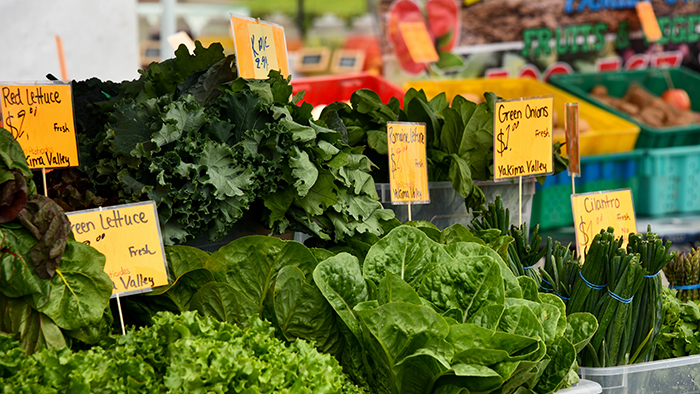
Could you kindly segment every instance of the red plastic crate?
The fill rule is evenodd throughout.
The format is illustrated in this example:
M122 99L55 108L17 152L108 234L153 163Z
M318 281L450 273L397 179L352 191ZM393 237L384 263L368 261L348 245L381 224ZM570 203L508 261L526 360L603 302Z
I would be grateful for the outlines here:
M349 101L353 92L365 88L372 90L378 94L382 102L386 104L391 97L395 97L403 104L404 90L380 77L365 73L359 74L347 74L335 76L326 76L292 79L293 93L295 95L300 91L305 90L303 101L313 105L325 105L339 101Z

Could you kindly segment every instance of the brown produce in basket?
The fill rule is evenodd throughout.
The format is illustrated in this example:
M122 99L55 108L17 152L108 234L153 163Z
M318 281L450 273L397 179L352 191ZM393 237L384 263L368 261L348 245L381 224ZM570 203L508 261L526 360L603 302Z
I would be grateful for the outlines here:
M590 90L590 94L598 99L602 102L612 107L629 114L639 121L658 128L678 126L682 126L694 123L700 123L700 114L689 110L683 110L665 101L661 98L651 93L646 89L638 84L631 84L623 98L617 98L609 96L606 86L599 85Z

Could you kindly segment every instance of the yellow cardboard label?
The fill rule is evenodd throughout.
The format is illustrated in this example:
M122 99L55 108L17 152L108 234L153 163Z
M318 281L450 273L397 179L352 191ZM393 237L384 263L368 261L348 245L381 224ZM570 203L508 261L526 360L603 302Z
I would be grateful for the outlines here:
M107 257L104 270L113 282L113 294L144 291L154 287L168 284L166 261L155 203L151 201L138 203L115 206L107 208L72 212L66 213L71 223L71 228L76 240L92 246Z
M279 26L257 21L249 18L231 15L232 26L238 74L241 78L258 79L267 79L270 70L279 70L284 77L289 76L287 48L283 28Z
M641 1L635 5L642 29L646 38L650 42L654 42L659 40L663 36L653 9L651 2L647 1Z
M588 249L595 235L604 229L610 227L614 228L615 237L623 236L624 241L623 246L627 244L628 234L636 232L636 222L631 190L626 189L612 191L577 194L571 195L572 206L576 233L577 249L579 256L584 256Z
M399 23L399 30L407 45L409 53L414 62L419 63L424 63L435 62L439 60L439 56L436 51L433 41L430 36L424 22L420 21L414 21L412 22L405 22Z
M553 172L552 143L553 113L553 97L546 97L523 100L513 100L496 102L494 116L494 179L504 179L532 175L544 174Z
M426 129L424 123L393 122L387 122L387 131L390 177L391 199L393 204L425 204L430 202L428 186L426 150Z
M78 153L73 112L71 86L67 84L45 85L0 85L0 108L2 112L3 127L8 130L19 143L23 150L30 168L45 168L78 166Z

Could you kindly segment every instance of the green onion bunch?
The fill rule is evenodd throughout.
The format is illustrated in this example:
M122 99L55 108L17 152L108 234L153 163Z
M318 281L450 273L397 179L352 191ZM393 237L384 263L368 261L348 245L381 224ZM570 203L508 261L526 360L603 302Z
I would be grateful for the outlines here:
M615 237L613 227L602 231L594 237L572 290L571 298L567 304L567 313L584 312L591 312L600 321L598 330L587 346L580 354L580 365L588 367L608 367L628 364L637 360L644 345L648 342L646 326L637 322L640 308L639 299L650 301L640 294L648 273L642 262L641 252L649 252L649 243L656 245L652 235L643 243L639 243L639 236L632 234L629 248L622 248L623 237ZM637 330L642 330L645 337L639 342Z
M652 233L649 225L646 235L636 234L630 234L627 249L627 253L635 253L640 255L640 262L645 271L641 289L633 301L633 307L635 318L632 328L634 335L632 346L633 352L639 356L630 362L644 362L653 360L655 343L664 320L662 288L662 283L660 273L667 265L673 256L670 251L671 241L664 243L656 234Z
M552 242L551 237L548 237L544 264L544 268L540 268L539 272L542 279L540 286L540 290L544 292L552 293L560 297L566 304L570 299L574 284L579 275L581 269L581 265L578 259L570 248L571 245L565 246L558 241Z
M527 222L519 226L510 225L510 214L509 209L504 208L501 196L497 195L494 203L489 203L488 207L484 206L478 211L474 211L475 218L471 223L471 228L478 231L482 230L495 229L501 230L501 235L509 235L515 240L508 245L508 265L515 276L527 276L533 279L539 286L541 282L541 278L534 266L546 254L546 248L540 248L542 241L542 237L538 234L539 228L539 222L533 229L533 234L531 240L528 236L528 231Z

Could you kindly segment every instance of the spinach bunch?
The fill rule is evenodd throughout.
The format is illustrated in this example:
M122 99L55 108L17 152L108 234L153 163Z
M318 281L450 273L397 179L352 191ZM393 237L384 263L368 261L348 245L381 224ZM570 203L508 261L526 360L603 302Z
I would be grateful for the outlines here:
M279 336L291 342L300 339L312 341L320 351L334 355L354 381L376 393L456 393L465 388L472 392L527 393L551 393L577 382L576 356L597 329L596 319L587 312L566 316L564 303L556 295L539 293L533 279L513 275L499 253L484 243L480 236L493 240L494 232L472 233L459 224L444 230L414 223L394 227L384 238L372 240L365 238L366 253L360 240L355 244L356 256L346 252L354 247L326 249L309 248L297 242L261 236L240 237L212 254L186 246L166 247L173 283L150 294L130 297L123 303L129 317L140 317L142 324L148 322L156 311L166 309L176 312L190 310L236 324L246 324L249 315L260 316L272 322ZM504 254L510 240L498 241Z
M479 104L470 101L459 95L455 96L450 104L444 92L428 100L423 90L417 91L411 87L405 94L402 108L398 99L392 98L385 105L376 93L367 89L360 89L351 96L350 105L339 102L326 106L321 114L321 119L341 119L347 131L348 143L352 146L367 147L365 154L380 168L372 173L376 182L389 182L387 133L386 122L391 121L424 122L426 126L427 171L430 182L449 181L457 192L465 198L467 207L475 210L485 203L485 196L479 187L474 184L473 180L487 181L493 179L493 130L494 104L498 98L496 94L490 92L484 93L485 101ZM553 151L555 173L565 170L568 162L559 152L560 144L555 144Z
M112 290L111 281L104 271L105 257L93 248L75 241L70 234L70 224L62 209L50 199L37 194L25 157L19 144L8 131L0 128L0 177L6 177L2 187L5 200L4 219L0 224L0 331L18 337L21 347L29 354L45 347L59 348L65 347L75 340L93 344L107 334L112 320L108 305Z

